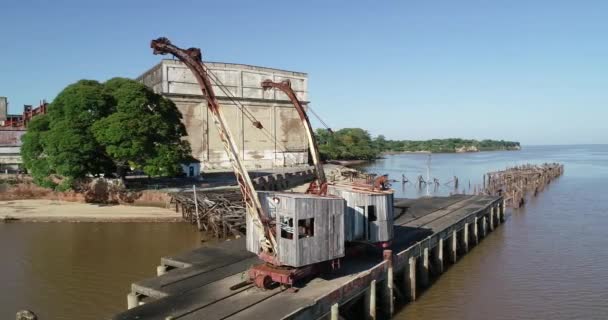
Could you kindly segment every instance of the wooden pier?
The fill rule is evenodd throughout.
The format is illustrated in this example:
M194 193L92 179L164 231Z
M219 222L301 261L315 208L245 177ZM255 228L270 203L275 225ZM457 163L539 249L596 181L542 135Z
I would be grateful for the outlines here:
M564 173L564 168L563 164L555 163L545 163L541 165L536 165L528 164L517 166L500 171L491 172L484 175L483 188L485 194L491 195L504 196L506 204L508 207L518 208L524 205L528 194L535 196L545 188L550 182Z
M269 290L263 290L242 282L247 278L246 271L251 265L259 262L258 258L245 250L245 239L241 238L199 248L176 256L162 258L157 271L159 276L134 283L127 299L129 310L117 315L112 319L284 319L357 318L374 319L382 317L388 318L395 312L396 306L415 300L419 292L430 285L430 279L439 275L505 220L505 204L502 197L478 195L474 196L457 195L448 197L425 198L414 200L397 199L394 204L396 216L395 223L395 235L391 250L345 258L340 269L333 273L324 274L302 285L297 292L279 287Z

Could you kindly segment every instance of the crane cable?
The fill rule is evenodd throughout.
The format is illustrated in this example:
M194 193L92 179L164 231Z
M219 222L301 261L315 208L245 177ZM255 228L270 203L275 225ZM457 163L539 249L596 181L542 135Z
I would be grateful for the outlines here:
M314 111L310 105L307 105L307 107L311 112L327 130L331 131L331 129L319 115Z
M203 63L203 65L209 75L210 80L215 83L231 102L235 104L236 107L240 109L243 113L252 123L259 122L252 113L248 111L240 102L235 100L237 98L230 91L225 89L226 86L223 83L211 70L210 68ZM270 132L263 126L262 126L261 130L271 141L278 145L282 148L285 153L288 149L285 145L278 141L275 135Z

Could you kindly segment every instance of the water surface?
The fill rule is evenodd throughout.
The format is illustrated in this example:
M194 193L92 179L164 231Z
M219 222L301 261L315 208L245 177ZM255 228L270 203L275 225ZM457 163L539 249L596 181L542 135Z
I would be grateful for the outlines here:
M449 270L415 302L396 315L397 319L608 319L608 186L608 145L589 146L528 147L520 152L495 152L458 155L457 154L432 155L431 176L437 176L443 183L456 174L468 190L468 179L474 185L481 182L483 172L521 163L555 161L565 163L565 174L553 183L521 210L513 210L505 223ZM426 175L427 155L394 155L370 165L369 170L389 173L392 178L400 180L403 170L408 176ZM399 182L395 186L399 194L411 196L426 193L425 187L421 192L409 183L402 188ZM436 193L443 194L452 192L452 188L442 186Z
M29 309L37 313L40 320L63 319L103 319L126 309L126 295L130 290L130 283L155 275L155 267L159 264L161 256L176 253L200 245L200 235L189 225L180 223L0 223L0 312L0 319L14 319L16 311L20 309Z
M522 163L555 161L565 163L565 174L519 211L513 211L506 222L448 271L414 303L409 305L397 315L396 319L608 319L608 187L608 146L561 146L557 147L527 147L517 153L512 151L463 154L434 154L431 159L431 176L439 179L442 185L435 191L432 187L428 192L445 195L455 191L449 182L455 174L460 180L459 191L470 191L468 185L481 184L483 173ZM12 319L18 309L27 308L36 311L42 319L103 319L126 309L126 295L132 282L154 275L161 256L184 251L199 245L201 236L189 225L178 223L0 223L0 319ZM407 154L388 156L367 166L367 170L389 174L392 179L401 180L402 173L412 180L421 174L426 177L428 156ZM416 197L426 194L426 188L419 190L412 184L394 183L398 196Z

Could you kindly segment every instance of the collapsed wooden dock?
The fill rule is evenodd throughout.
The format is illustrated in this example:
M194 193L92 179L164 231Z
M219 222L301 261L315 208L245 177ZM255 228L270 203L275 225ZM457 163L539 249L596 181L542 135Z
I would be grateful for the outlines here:
M507 206L515 208L519 208L525 204L526 198L531 193L534 197L545 188L550 182L564 173L564 168L563 164L555 163L545 163L540 165L536 165L528 164L517 166L500 171L490 172L484 175L484 193L490 195L504 196Z
M251 319L255 318L274 319L317 319L329 316L337 320L339 314L348 319L356 315L359 319L364 309L365 318L375 318L381 315L389 317L395 312L395 305L415 300L419 292L431 284L430 279L439 275L501 223L505 220L505 205L502 197L478 195L474 196L456 195L448 197L395 201L395 238L390 250L345 258L340 269L332 273L323 274L304 284L295 292L278 287L270 290L263 290L243 282L247 278L246 271L251 265L260 262L256 256L246 251L243 238L206 246L175 256L161 259L157 277L134 283L128 297L129 310L117 315L112 319Z
M225 238L229 236L242 236L245 231L245 206L242 200L242 195L238 189L228 188L217 190L204 190L198 193L192 192L171 193L171 205L174 205L176 212L181 212L184 220L198 226L200 230L211 232L216 238Z

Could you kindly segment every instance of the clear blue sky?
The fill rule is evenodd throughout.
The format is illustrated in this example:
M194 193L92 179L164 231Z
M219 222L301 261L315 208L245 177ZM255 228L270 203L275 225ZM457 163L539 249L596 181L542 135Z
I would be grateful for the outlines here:
M0 4L0 95L8 96L13 113L21 112L22 104L35 104L41 99L52 100L63 87L82 78L105 80L114 76L136 77L161 59L151 54L148 41L159 36L167 36L177 45L202 47L205 60L243 63L308 72L311 105L334 128L361 127L394 139L419 139L453 137L510 139L532 144L608 143L608 1L323 1L27 1L5 0Z

